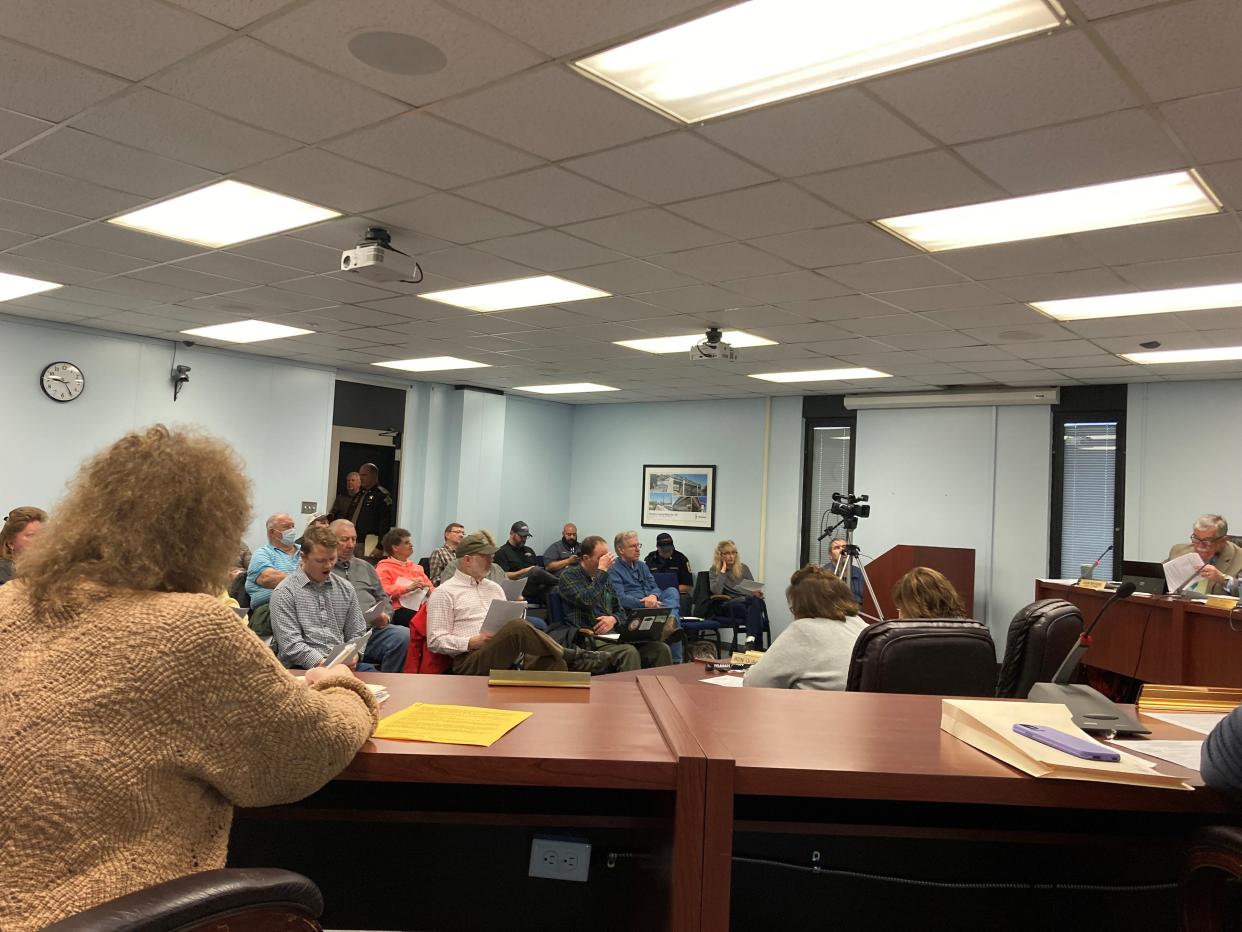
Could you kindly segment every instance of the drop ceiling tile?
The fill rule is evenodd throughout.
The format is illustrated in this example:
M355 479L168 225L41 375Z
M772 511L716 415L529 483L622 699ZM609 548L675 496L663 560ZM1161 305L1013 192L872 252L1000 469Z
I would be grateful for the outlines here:
M353 281L342 280L330 275L317 275L290 280L273 287L277 290L289 291L342 303L372 301L391 296L392 292Z
M206 252L203 247L167 238L145 234L102 221L89 222L76 221L85 225L59 233L55 240L91 247L106 252L145 259L145 265L175 260Z
M0 39L0 107L38 118L58 122L125 88L127 81L70 63L56 57Z
M625 322L649 318L659 310L655 306L627 297L612 296L579 303L579 311L585 316L604 321L620 321Z
M1066 329L1079 336L1088 339L1134 335L1153 332L1192 331L1191 327L1178 319L1178 315L1155 315L1142 317L1092 319L1076 321L1067 321L1063 325Z
M131 271L151 264L149 260L116 254L56 239L45 239L16 249L13 254L47 262L57 263L108 274L114 274Z
M456 190L457 194L544 225L554 226L621 213L646 206L643 202L600 185L557 167L546 167L483 182Z
M288 137L309 143L334 136L394 115L406 109L404 105L345 80L299 63L245 36L180 65L151 81L152 88Z
M965 331L967 335L982 343L993 345L1007 345L1019 343L1055 342L1072 338L1074 334L1061 325L1046 319L1043 324L1030 324L1020 328L1015 328L1003 325L972 328Z
M214 251L177 263L177 266L253 284L268 284L303 277L305 273L299 269L279 265L221 251Z
M207 17L235 29L239 29L271 13L280 7L288 4L290 0L169 0L178 6Z
M1242 233L1235 218L1228 215L1214 215L1077 234L1074 238L1085 250L1107 265L1118 266L1136 263L1242 251ZM1238 277L1242 280L1242 268Z
M1007 360L1013 360L1015 355L1000 348L988 346L969 346L965 347L934 349L928 349L921 354L937 362L954 363Z
M128 277L139 280L168 286L202 294L218 294L243 288L249 283L216 275L212 275L173 265L165 265L141 269L131 273Z
M15 231L7 230L0 228L0 251L6 250L23 243L29 242L34 237L32 235Z
M755 299L709 285L693 285L685 287L662 291L639 293L635 297L656 307L682 313L699 313L716 311L725 308L753 306L759 302Z
M257 39L301 59L412 104L423 106L448 96L459 94L538 64L544 57L496 30L445 5L422 0L372 6L360 23L356 6L332 0L313 0L265 23L252 33ZM413 37L425 44L421 50L405 52L398 48L391 51L413 74L395 73L369 65L355 57L345 36L352 38L361 31L388 32Z
M880 292L964 282L964 276L948 268L928 256L910 256L899 258L838 266L824 270L823 274L859 292Z
M741 243L729 243L652 256L648 261L708 282L726 279L773 275L795 271L792 266L780 259Z
M77 225L87 223L86 219L14 201L0 199L0 227L37 236L50 235ZM4 163L0 162L0 174ZM20 185L16 185L15 189L20 191Z
M845 341L856 335L846 328L847 324L817 322L757 327L752 328L756 334L783 344L809 343L840 339Z
M653 203L665 203L743 187L770 180L771 176L686 131L682 131L563 162L566 168Z
M1143 289L1160 289L1235 282L1242 280L1242 254L1234 253L1136 264L1116 267L1115 271L1125 282ZM1132 288L1126 287L1117 290L1126 291Z
M987 286L1003 295L1018 301L1036 301L1119 293L1133 289L1114 272L1107 269L1086 269L1075 271L1017 276L989 281Z
M1105 21L1096 26L1096 31L1148 93L1157 100L1171 100L1242 85L1242 62L1237 53L1237 37L1242 34L1242 6L1232 0L1193 0L1186 2Z
M631 326L650 336L669 336L700 332L704 331L711 321L702 316L667 314L629 322L627 326ZM680 354L649 354L643 351L633 350L633 357L636 362L641 360L650 362L654 365L672 366L674 356L678 357L675 362L680 363L684 362L684 357ZM660 314L660 309L652 308L656 314Z
M628 259L621 261L572 270L569 276L575 281L616 294L632 294L638 292L662 290L696 284L694 279L671 271L641 260Z
M1072 372L1079 369L1098 369L1107 367L1128 365L1128 362L1112 354L1097 351L1094 355L1068 356L1063 358L1049 359L1034 358L1030 360L1037 365L1045 366L1061 371L1067 371Z
M236 179L270 190L348 213L356 213L403 202L431 193L431 189L412 181L362 165L323 150L308 148L280 156L237 173Z
M1002 347L1008 354L1024 359L1047 360L1098 356L1101 352L1099 347L1085 339L1061 339L1063 340L1024 342L1006 344Z
M76 284L91 281L100 277L100 272L57 263L49 262L10 253L0 253L0 272L35 278L40 280L65 284Z
M942 349L978 345L981 341L962 333L951 330L937 330L933 329L908 331L903 328L898 332L872 334L882 338L885 344L899 349L917 352L927 349ZM886 316L857 322L859 324L874 323L881 326L894 319ZM847 322L842 326L857 330L853 322Z
M7 37L76 62L132 80L139 80L227 36L230 31L220 25L180 9L150 0L110 0L106 3L80 3L73 0L7 0L4 4L4 32Z
M339 268L340 250L285 235L280 235L243 244L227 251L230 253L312 272L319 272L333 268Z
M38 308L15 302L7 302L0 309L0 316L22 318L47 322L78 323L88 327L91 319L72 310L46 309Z
M990 377L999 381L1004 381L1013 375L1022 378L1033 378L1032 373L1045 371L1043 367L1033 363L1015 360L996 360L994 361L962 362L959 366L966 371L981 374L986 374Z
M107 309L122 310L135 310L149 308L160 302L131 294L123 294L114 289L101 290L96 282L86 286L70 286L55 291L58 298L98 307L97 314L101 316L108 313Z
M452 248L424 254L421 258L422 264L436 273L457 281L474 284L529 277L536 273L530 268L486 252L468 248Z
M556 271L624 259L623 255L556 230L546 229L478 243L475 248L486 251L518 263L545 271Z
M889 316L879 316L838 322L841 327L857 335L883 338L894 334L919 334L943 330L943 326L933 320L914 314L897 314Z
M785 177L793 177L904 154L932 147L933 142L856 89L846 88L828 91L721 120L700 129L701 133L729 149Z
M715 325L724 329L740 329L765 328L810 323L815 322L810 319L786 310L766 305L753 307L728 309L712 312L712 318ZM744 350L748 358L753 348L749 347Z
M692 223L664 210L651 208L612 217L575 224L566 228L566 232L633 256L644 256L724 242L727 237Z
M0 153L4 152L35 136L52 128L54 124L8 110L0 110Z
M144 299L148 302L173 303L200 297L203 293L182 287L176 287L147 280L143 280L130 276L122 275L90 282L91 290L110 292L123 296Z
M1242 327L1242 307L1198 311L1175 315L1180 321L1198 331L1210 331L1231 330Z
M917 250L872 226L865 224L852 224L824 229L790 233L756 239L751 244L801 266L813 269L916 254Z
M1084 369L1071 369L1072 375L1082 382L1094 384L1149 381L1153 381L1155 374L1151 372L1150 367L1139 365L1128 365L1118 359L1119 364L1109 367L1104 367ZM1162 378L1168 378L1165 374L1161 373Z
M563 328L586 323L587 319L574 311L559 307L536 307L489 314L489 318L509 324L508 329L515 332L531 330L537 328ZM576 307L584 302L575 302L571 307Z
M152 199L216 180L218 176L214 173L72 129L61 128L21 149L11 157L11 161Z
M937 321L950 328L961 329L984 327L1011 327L1022 330L1047 323L1049 318L1025 304L1006 304L986 307L957 308L944 311L925 312L924 316Z
M759 276L719 282L720 287L766 302L780 302L812 299L850 294L851 289L815 272L800 270L780 274Z
M1058 126L1047 127L956 147L961 156L1014 195L1021 195L1082 186L1150 174L1185 166L1187 159L1147 111L1132 109Z
M775 182L671 205L670 210L697 223L737 238L751 238L822 227L849 222L850 217L790 184L782 182Z
M945 251L937 253L937 259L944 264L974 279L985 280L1017 276L1069 271L1098 267L1099 263L1078 243L1070 239L1058 237L1049 237L1038 239Z
M424 113L410 113L328 143L323 148L357 161L439 188L454 187L530 168L541 163L537 158Z
M1078 0L1078 6L1087 17L1093 20L1131 11L1163 2L1163 0Z
M914 312L933 311L975 306L988 306L996 304L1001 300L1001 296L984 286L973 283L954 284L880 293L879 298L900 307Z
M0 196L39 207L95 218L114 215L133 207L142 202L140 197L102 187L83 181L34 169L9 161L0 161Z
M536 226L529 222L450 194L438 193L408 203L374 212L378 219L392 222L407 229L433 236L450 243L467 244L534 230Z
M1199 348L1205 345L1203 335L1192 331L1179 331L1181 332L1159 333L1098 338L1093 341L1095 345L1111 353L1137 352L1145 349L1140 343L1154 340L1159 341L1163 350Z
M893 315L898 309L894 305L880 301L866 295L849 295L808 301L783 302L779 306L795 313L821 321L847 320L868 317Z
M1242 157L1242 133L1238 133L1238 126L1242 124L1242 89L1232 89L1168 102L1160 106L1160 110L1174 130L1190 151L1200 162L1211 162Z
M1079 30L1067 30L967 55L871 82L871 89L904 115L946 143L964 142L1100 114L1141 103Z

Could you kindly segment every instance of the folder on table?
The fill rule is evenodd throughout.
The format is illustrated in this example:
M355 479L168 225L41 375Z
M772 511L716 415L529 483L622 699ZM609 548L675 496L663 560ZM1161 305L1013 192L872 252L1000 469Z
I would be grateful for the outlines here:
M1066 706L1061 704L987 700L943 699L941 728L974 747L1030 775L1041 778L1082 780L1159 788L1191 790L1190 786L1181 778L1155 772L1153 763L1113 746L1122 756L1119 762L1085 760L1013 732L1014 724L1024 723L1051 727L1089 742L1095 740L1074 724L1072 714Z

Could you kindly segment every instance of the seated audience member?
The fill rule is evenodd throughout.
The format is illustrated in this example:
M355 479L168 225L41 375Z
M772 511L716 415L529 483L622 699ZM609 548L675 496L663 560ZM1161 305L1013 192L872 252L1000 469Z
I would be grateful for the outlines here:
M451 578L451 573L445 576L444 571L448 564L456 560L456 548L465 535L464 526L455 522L446 526L443 536L444 544L430 555L428 576L433 583L438 584L445 578Z
M24 506L13 509L6 517L0 535L0 585L14 578L14 559L33 542L48 519L46 512L34 506Z
M403 528L393 528L381 539L381 548L385 556L375 568L378 578L394 609L393 622L407 628L416 611L402 604L402 597L410 597L421 589L425 591L424 600L434 589L421 565L411 559L414 549L410 533ZM408 598L412 605L414 598Z
M743 581L755 582L750 569L740 560L735 543L729 539L718 542L714 552L712 566L709 570L710 591L714 595L728 595L730 599L726 606L736 625L744 625L747 645L760 645L767 621L766 606L762 592L751 592L738 585Z
M854 643L866 624L857 614L857 605L845 584L829 570L810 563L793 574L785 596L795 620L773 642L762 658L745 673L743 686L830 690L845 690Z
M274 514L267 519L266 528L268 543L256 550L247 569L245 588L250 600L249 626L262 637L269 637L272 633L270 621L270 601L273 590L291 573L297 570L299 562L299 553L294 522L289 514Z
M611 582L623 608L627 610L661 607L671 609L674 617L680 622L680 595L677 587L669 587L661 591L657 587L650 568L640 559L641 545L637 531L627 530L614 535L614 546L617 559L607 571ZM680 663L684 658L684 636L679 632L677 638L669 641L673 662Z
M354 587L343 577L333 572L337 559L337 537L329 528L316 527L308 530L298 570L289 575L278 585L271 598L271 620L277 657L287 668L310 669L316 667L345 642L360 637L368 630ZM361 671L402 672L409 644L409 630L390 625L387 614L380 614L376 619L360 662L356 657L349 663Z
M567 647L578 643L608 655L612 661L614 669L620 671L669 665L672 661L669 645L662 641L652 641L635 644L614 643L584 635L579 637L579 629L590 629L599 636L614 631L625 623L626 615L609 578L608 571L615 559L603 537L590 536L581 543L581 561L561 572L558 589L565 611L565 624L551 626L548 634Z
M1196 580L1184 588L1207 594L1238 594L1236 582L1238 576L1242 571L1242 549L1228 539L1228 523L1221 515L1204 514L1197 519L1190 533L1189 542L1175 545L1170 549L1168 559L1173 559L1194 551L1204 562Z
M337 538L336 559L332 572L349 582L354 588L361 610L365 614L378 604L382 603L380 610L391 619L393 606L381 584L376 568L367 561L356 556L357 532L350 521L339 519L330 525L330 529Z
M249 547L243 541L239 543L238 557L229 569L229 580L227 591L228 596L234 600L239 607L250 609L250 599L245 587L247 570L253 555Z
M686 555L675 549L672 536L664 531L656 536L656 549L647 554L644 561L653 572L673 572L677 574L678 588L681 593L688 594L693 591L693 574Z
M863 598L863 580L861 568L856 562L850 568L848 583L856 601L861 605ZM830 545L830 560L826 567L835 574L842 558L847 542L845 538L833 538Z
M559 576L562 570L579 562L581 551L577 537L577 527L572 523L568 523L563 526L562 538L552 543L544 552L545 569L554 575Z
M328 514L316 514L307 523L303 531L302 535L295 540L295 544L300 548L301 547L305 536L305 532L312 527L329 527L332 520Z
M464 537L457 548L458 568L454 575L439 585L428 601L427 647L434 652L452 657L452 673L464 675L487 675L491 669L508 669L524 656L524 668L532 670L563 670L600 664L601 656L591 651L566 649L522 619L511 621L494 634L481 633L481 629L491 602L497 599L504 600L504 592L498 584L487 578L497 547L490 533L479 531Z
M344 667L311 671L305 684L294 680L265 646L216 599L250 518L250 487L235 452L215 438L156 426L126 436L82 465L47 534L23 551L18 579L0 589L0 627L13 645L39 645L5 666L3 727L7 765L0 768L0 799L8 813L21 813L31 830L11 829L0 849L0 927L10 932L35 930L122 895L200 871L224 868L233 806L258 807L291 803L319 789L345 767L374 730L376 706L368 690Z
M892 598L898 612L898 617L904 619L960 619L965 617L965 610L961 599L950 581L942 573L927 567L915 567L904 575L893 587Z
M544 604L546 600L546 594L557 586L557 578L537 564L535 551L525 543L532 534L526 522L517 521L511 527L508 541L497 550L495 556L495 563L500 566L510 580L526 578L527 582L523 594L528 601Z
M351 503L361 488L361 483L359 473L355 471L347 474L345 481L345 491L336 496L328 513L330 520L336 520L342 518L347 518Z
M1205 784L1238 800L1242 799L1242 706L1231 712L1214 727L1202 745L1200 773Z

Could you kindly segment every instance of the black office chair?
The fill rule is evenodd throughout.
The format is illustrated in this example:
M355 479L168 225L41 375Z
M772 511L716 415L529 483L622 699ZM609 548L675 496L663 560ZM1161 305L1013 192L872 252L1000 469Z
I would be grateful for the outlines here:
M110 900L46 927L44 932L264 932L275 929L285 932L321 932L322 894L310 879L286 870L267 868L211 870L168 881Z
M430 557L424 557L419 559L418 563L430 580ZM431 583L435 584L434 579Z
M973 620L903 620L879 622L863 630L855 643L847 678L846 691L963 696L993 696L996 667L994 645L987 627Z
M745 630L743 622L733 617L728 608L732 598L726 595L712 595L710 588L709 571L703 570L695 574L695 580L691 598L693 616L706 621L713 620L718 622L718 627L729 627L733 632L731 650L735 651L744 645ZM770 646L771 637L765 617L765 635Z
M1181 914L1179 928L1182 932L1216 932L1237 927L1238 881L1242 880L1242 829L1232 826L1208 826L1198 829L1191 839L1180 882Z
M1016 613L1009 627L1004 657L994 695L1000 698L1026 698L1035 682L1049 682L1083 631L1083 619L1079 609L1067 601L1059 599L1044 599L1029 604Z

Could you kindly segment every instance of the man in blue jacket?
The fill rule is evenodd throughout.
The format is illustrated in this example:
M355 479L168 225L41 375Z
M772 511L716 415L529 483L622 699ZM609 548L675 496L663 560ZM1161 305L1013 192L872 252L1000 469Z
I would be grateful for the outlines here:
M637 531L627 530L616 534L614 544L617 560L607 572L623 608L628 611L633 609L663 607L671 610L674 618L680 621L680 597L678 587L669 587L662 591L658 589L650 569L641 559L641 546ZM684 638L679 632L674 640L669 641L673 663L681 663L684 658Z

